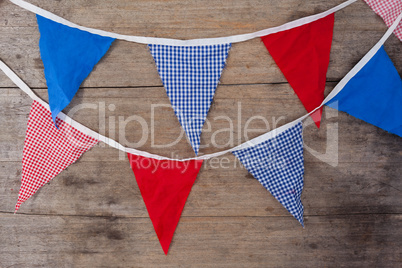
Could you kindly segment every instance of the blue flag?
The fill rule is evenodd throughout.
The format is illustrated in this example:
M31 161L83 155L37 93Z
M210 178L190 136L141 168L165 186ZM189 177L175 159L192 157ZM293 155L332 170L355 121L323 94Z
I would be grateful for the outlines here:
M44 71L48 89L49 103L52 114L53 121L56 126L56 116L69 104L79 88L84 79L89 75L93 68L108 50L110 46L115 39L101 36L66 26L43 17L37 15L37 20L41 37L39 44L41 57L44 65Z
M302 122L287 129L276 136L261 143L251 147L232 152L241 162L246 168L276 199L304 226L303 215L304 209L300 199L303 187L304 164L303 151Z
M159 73L175 113L187 136L197 156L198 155L201 131L214 96L215 91L224 68L231 44L225 44L202 46L178 46L156 45L150 44L149 48L154 59Z
M392 62L382 46L379 50L370 60L345 86L337 95L326 104L329 107L343 111L353 116L397 135L402 137L402 80Z

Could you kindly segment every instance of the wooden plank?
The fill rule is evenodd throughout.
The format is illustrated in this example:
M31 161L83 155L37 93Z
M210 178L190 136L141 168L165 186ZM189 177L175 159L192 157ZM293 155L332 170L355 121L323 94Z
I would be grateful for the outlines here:
M177 38L193 38L223 36L244 33L282 24L301 17L324 11L344 1L317 1L305 3L296 0L276 1L269 3L255 0L242 3L236 0L236 4L222 2L218 5L206 1L183 5L181 1L155 2L142 1L138 4L113 8L111 13L110 5L116 5L115 1L92 2L88 7L88 1L62 2L56 7L49 2L37 1L39 5L79 24L115 31L127 34L148 35L152 32L154 36ZM328 81L339 81L380 38L386 30L385 24L363 2L358 2L337 13L330 67L328 73ZM45 87L45 81L38 47L39 35L34 15L14 5L8 1L1 2L0 17L3 17L0 38L0 57L32 87ZM84 87L117 87L140 86L157 86L161 85L153 60L145 45L120 41L116 41L110 50L83 84ZM259 39L254 39L233 46L221 79L222 84L271 83L287 82ZM149 6L169 6L179 14L184 8L186 16L160 16L153 18L155 12L151 11ZM388 52L401 72L402 60L399 56L400 50L396 48L400 41L393 37L387 43ZM0 73L0 87L10 87L14 85ZM249 16L257 16L250 21ZM133 13L142 15L133 17ZM146 15L148 19L140 18ZM293 9L298 6L297 12Z
M402 236L394 231L402 228L400 215L367 215L312 217L306 217L306 223L311 227L303 229L288 217L185 217L180 221L168 255L164 256L149 219L142 218L49 216L1 215L0 235L3 241L0 245L0 258L4 267L152 267L279 267L320 267L346 266L351 267L398 267L401 261L400 243Z
M94 216L109 215L139 217L146 217L147 213L132 171L127 160L111 162L102 161L86 162L84 158L60 174L20 207L20 213L55 215L89 215ZM306 215L321 215L373 213L402 213L401 183L400 176L402 170L393 163L339 163L337 167L332 167L324 163L311 162L306 159L305 186L302 197ZM186 204L182 217L191 216L289 216L288 212L248 173L232 155L205 162ZM0 166L3 171L0 177L0 211L13 212L17 198L21 177L21 162L2 162Z
M79 109L73 116L76 120L96 131L101 131L99 113L104 109L105 127L105 136L113 136L129 147L139 143L144 136L144 142L139 149L171 157L190 157L194 155L177 119L169 105L169 101L163 88L138 88L134 89L84 88L65 111L71 111L80 105L94 105L94 109ZM218 88L210 113L202 135L202 153L211 153L230 148L274 128L275 122L278 127L305 114L305 110L288 84L283 85L274 85L222 86ZM399 163L402 159L399 137L343 113L326 108L322 128L318 130L312 125L307 126L304 131L305 144L324 155L327 147L336 141L339 158L327 161L358 162L390 162ZM0 89L0 122L4 129L0 135L0 161L20 161L31 100L17 89ZM119 161L119 153L114 150L99 150L85 161L96 161L100 160ZM134 115L143 119L144 126L137 121L128 122L125 127L123 121ZM307 152L306 156L313 161L321 162ZM46 97L46 90L37 90L40 96ZM332 89L334 83L328 83L327 92ZM115 128L109 128L111 120L115 121ZM110 105L115 107L114 111L109 110ZM154 116L152 116L152 104L154 108ZM100 97L107 93L108 98ZM118 117L123 117L120 122ZM159 107L154 105L166 105ZM223 129L228 129L219 133Z

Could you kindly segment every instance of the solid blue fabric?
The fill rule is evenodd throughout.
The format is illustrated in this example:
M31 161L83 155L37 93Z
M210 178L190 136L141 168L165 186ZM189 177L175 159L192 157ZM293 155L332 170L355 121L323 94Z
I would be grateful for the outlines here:
M304 181L303 177L304 173L303 141L302 132L302 122L296 125L291 127L274 137L258 144L254 146L232 152L241 162L246 168L276 199L304 226L303 213L304 215L304 208L301 202L301 194L303 189Z
M392 62L382 46L380 49L372 58L347 84L335 97L326 104L329 107L343 111L353 116L397 135L402 137L402 80Z
M49 103L52 114L52 118L56 126L56 116L69 104L76 93L84 79L89 75L93 68L108 50L110 46L115 39L92 34L78 29L69 27L37 15L37 20L41 37L39 44L41 57L44 65L44 71L48 89Z

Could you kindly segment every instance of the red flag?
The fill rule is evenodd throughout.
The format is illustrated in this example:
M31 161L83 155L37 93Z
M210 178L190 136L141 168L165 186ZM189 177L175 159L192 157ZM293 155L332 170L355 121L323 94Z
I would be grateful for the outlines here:
M31 107L28 123L23 153L22 168L22 177L21 186L17 203L15 208L15 212L19 209L20 205L30 197L41 187L73 163L85 152L98 143L98 140L91 137L74 128L57 117L56 119L59 130L54 126L50 111L35 100Z
M269 52L308 112L310 112L323 103L327 69L328 69L333 34L334 18L334 13L316 21L294 28L265 36L261 38ZM311 115L318 128L320 123L322 112L322 107Z
M133 171L151 220L161 245L165 254L167 254L174 233L179 220L187 198L195 181L203 162L202 160L179 161L169 160L157 160L152 158L148 158L128 153L130 164Z

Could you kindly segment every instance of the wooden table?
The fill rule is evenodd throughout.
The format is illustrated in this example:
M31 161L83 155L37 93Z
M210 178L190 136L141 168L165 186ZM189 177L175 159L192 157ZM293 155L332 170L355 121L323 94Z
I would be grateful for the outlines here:
M302 198L305 209L305 229L229 154L215 160L205 162L187 202L167 256L163 254L127 159L118 151L102 145L92 149L23 204L18 214L13 215L21 178L21 159L31 99L19 90L4 74L0 72L0 167L0 267L284 267L402 267L402 193L402 147L400 138L346 114L325 107L321 130L310 124L304 129L305 151L305 185ZM30 2L78 24L124 34L185 39L222 36L245 33L279 25L295 19L327 10L344 0L203 1L123 0L96 0L56 1L30 0ZM93 109L81 109L73 116L76 120L93 129L114 137L129 146L139 142L143 135L148 139L138 148L154 153L182 158L194 156L191 147L184 136L173 146L164 149L156 146L175 142L182 130L172 110L151 56L146 45L117 41L83 84L77 95L65 111L69 112L80 105L92 104ZM271 128L276 119L279 126L305 114L304 108L259 39L233 45L210 111L202 136L202 153L216 152L245 141L244 129L259 129L247 133L249 138L257 136ZM39 36L35 16L5 0L0 0L0 58L7 64L43 98L47 100L46 85L38 46ZM385 24L363 1L359 1L336 13L333 45L327 79L326 95L380 38L386 30ZM384 47L402 74L401 42L393 35ZM144 121L129 121L123 133L117 129L132 115L140 116Z

